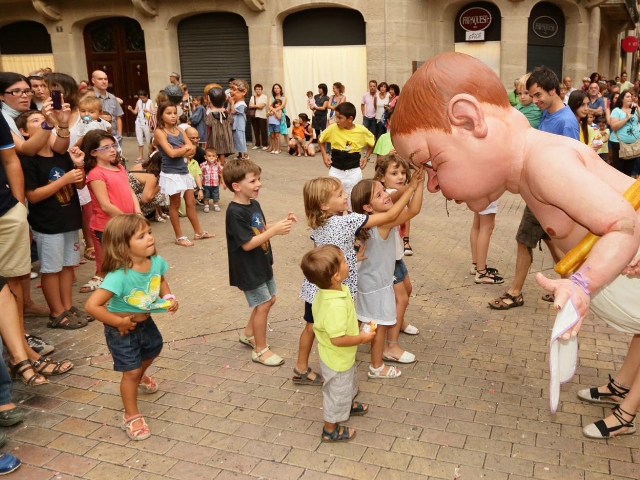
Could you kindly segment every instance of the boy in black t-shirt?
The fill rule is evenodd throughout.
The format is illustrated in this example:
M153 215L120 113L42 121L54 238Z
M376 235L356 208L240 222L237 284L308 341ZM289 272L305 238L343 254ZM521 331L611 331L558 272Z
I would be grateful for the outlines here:
M38 250L38 255L41 261L42 289L51 313L48 325L51 328L74 329L86 326L88 320L80 318L81 311L72 305L72 286L74 275L74 267L79 261L79 230L82 226L82 214L76 189L85 187L84 154L78 147L72 147L69 152L62 155L54 152L48 142L34 157L21 157L22 168L24 172L26 197L29 202L29 211L28 218ZM16 125L26 139L40 130L44 118L40 112L31 110L23 113L16 118Z
M261 168L251 160L238 159L227 163L223 172L224 183L234 192L233 201L229 204L226 214L226 233L229 264L230 285L235 286L244 292L252 312L248 323L239 339L241 343L252 347L252 361L268 366L279 366L285 362L281 357L270 351L266 341L267 321L270 308L275 302L276 286L274 281L272 268L273 260L270 239L276 235L286 235L291 231L292 223L297 221L293 212L289 212L286 218L272 225L267 224L259 203L255 199L258 195L261 185L260 178Z

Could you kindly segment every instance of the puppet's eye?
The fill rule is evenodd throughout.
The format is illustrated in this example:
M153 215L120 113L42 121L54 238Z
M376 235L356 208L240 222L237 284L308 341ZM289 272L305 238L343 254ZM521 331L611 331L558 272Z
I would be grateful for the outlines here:
M427 168L433 169L432 161L430 159L423 163L423 166Z

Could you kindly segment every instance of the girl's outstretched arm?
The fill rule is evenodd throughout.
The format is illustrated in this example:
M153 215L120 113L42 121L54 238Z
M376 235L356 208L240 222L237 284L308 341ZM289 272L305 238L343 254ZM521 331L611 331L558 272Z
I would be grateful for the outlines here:
M424 182L424 169L417 169L405 191L400 198L389 211L382 213L369 216L362 228L368 228L375 227L392 223L398 218L420 184L421 189Z
M408 205L408 208L403 210L396 220L390 225L391 228L405 223L420 213L422 205L424 189L424 174L422 180L423 181L419 181L418 187L412 197Z

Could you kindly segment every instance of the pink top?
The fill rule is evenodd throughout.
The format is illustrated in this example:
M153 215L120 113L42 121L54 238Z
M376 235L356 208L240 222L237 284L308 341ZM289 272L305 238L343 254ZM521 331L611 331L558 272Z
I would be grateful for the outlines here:
M370 118L375 118L376 114L376 110L375 97L368 92L363 95L361 103L363 105L365 105L365 109L364 116Z
M94 167L89 173L86 180L90 192L93 209L93 214L90 221L90 229L103 232L106 224L110 217L101 208L92 188L92 182L97 180L105 182L110 202L124 213L135 213L135 205L133 200L131 187L130 187L126 170L118 163L118 171L111 170L98 166Z

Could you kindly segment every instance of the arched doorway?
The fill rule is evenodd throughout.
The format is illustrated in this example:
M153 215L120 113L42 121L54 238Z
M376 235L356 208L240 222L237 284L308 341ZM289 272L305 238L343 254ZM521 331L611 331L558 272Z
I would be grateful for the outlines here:
M3 26L0 30L0 59L1 71L9 71L27 75L31 72L47 67L55 69L50 36L45 26L35 21L20 21Z
M201 95L205 85L215 82L226 88L229 78L241 78L245 80L251 85L251 75L248 28L242 16L233 13L221 12L213 12L193 16L183 19L177 26L180 61L181 80L189 86L189 92L193 95Z
M565 39L565 18L561 8L549 2L540 2L534 6L530 14L528 30L527 65L527 72L538 66L545 65L554 71L559 79L563 78L562 72L563 68L563 54Z
M455 51L467 54L482 61L495 71L500 77L501 47L501 11L495 4L488 2L473 2L462 7L456 16L454 26Z
M341 8L313 8L289 14L283 21L283 55L284 79L283 85L287 101L287 114L292 118L303 112L311 113L305 100L307 91L311 90L316 95L318 83L326 83L331 96L332 83L339 82L346 86L347 99L356 105L358 122L362 121L359 105L362 94L367 91L368 80L367 75L366 27L362 14L356 10ZM265 86L268 91L269 95L271 86ZM378 82L385 80L378 78Z
M90 23L84 29L84 36L85 50L89 80L93 70L102 70L107 73L109 80L109 86L108 91L124 101L123 109L125 113L122 118L123 124L123 134L128 136L136 134L134 125L135 117L127 112L126 106L135 104L138 90L149 90L144 34L139 23L135 19L125 18L109 18Z

